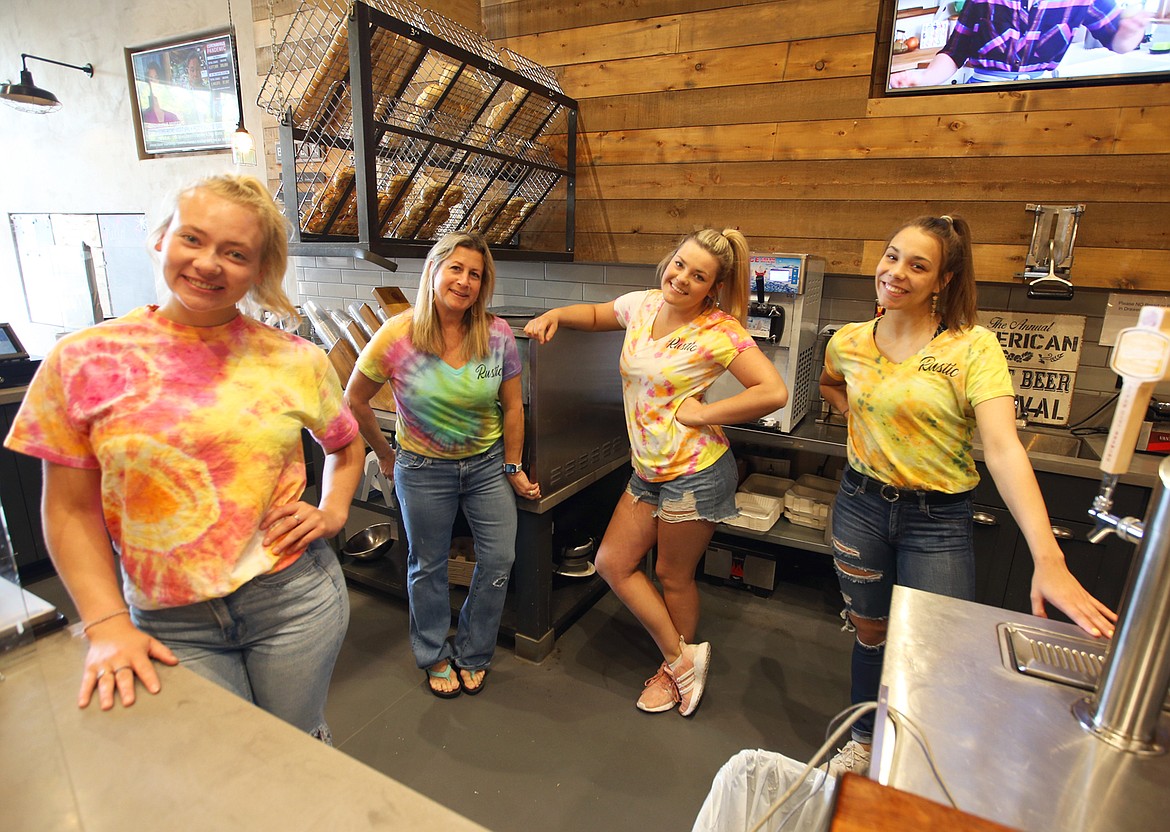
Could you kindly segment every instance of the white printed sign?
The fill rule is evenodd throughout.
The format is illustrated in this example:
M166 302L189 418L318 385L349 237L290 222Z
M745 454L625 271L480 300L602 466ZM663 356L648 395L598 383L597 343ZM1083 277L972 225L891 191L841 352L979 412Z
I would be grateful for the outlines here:
M1170 296L1164 295L1122 293L1109 293L1099 344L1113 347L1118 332L1122 329L1136 325L1141 308L1145 306L1170 306Z
M1007 359L1016 395L1020 397L1030 422L1051 425L1064 425L1068 423L1071 400L1082 348L1085 320L1084 316L1056 315L1002 311L979 311L979 323L995 334Z

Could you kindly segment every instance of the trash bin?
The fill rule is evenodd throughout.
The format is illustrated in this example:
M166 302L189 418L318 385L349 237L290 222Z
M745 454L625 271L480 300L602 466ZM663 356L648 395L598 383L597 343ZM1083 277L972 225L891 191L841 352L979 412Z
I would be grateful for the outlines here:
M755 749L745 749L728 760L714 776L712 787L697 816L692 832L749 832L769 810L774 802L796 782L806 764L778 753ZM775 832L783 826L784 832L824 832L829 826L837 781L820 770L813 770L783 807L779 808L762 828L766 832Z

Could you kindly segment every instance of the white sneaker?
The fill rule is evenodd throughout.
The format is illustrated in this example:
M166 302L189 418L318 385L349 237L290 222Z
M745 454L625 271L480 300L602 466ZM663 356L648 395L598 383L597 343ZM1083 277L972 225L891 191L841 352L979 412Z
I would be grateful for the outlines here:
M849 772L865 776L868 772L871 759L871 752L858 742L851 740L838 750L835 756L830 759L829 763L828 774L840 779L844 773Z
M708 671L711 648L709 643L687 644L680 639L681 655L675 666L666 665L665 670L675 685L679 698L679 713L684 717L692 714L698 706L704 690Z

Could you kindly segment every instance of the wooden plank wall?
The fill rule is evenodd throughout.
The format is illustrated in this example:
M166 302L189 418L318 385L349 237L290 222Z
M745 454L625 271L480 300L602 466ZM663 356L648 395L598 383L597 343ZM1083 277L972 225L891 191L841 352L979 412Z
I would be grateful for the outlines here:
M739 226L757 250L808 251L825 256L831 274L871 274L888 234L901 222L922 213L958 213L969 219L976 235L976 266L981 281L1012 282L1022 269L1033 225L1025 203L1086 204L1075 247L1075 285L1170 292L1170 84L1151 84L871 98L874 56L885 49L879 0L571 0L480 0L488 37L556 71L566 93L580 100L575 260L629 263L656 263L683 231L702 226ZM563 229L563 218L552 209L531 220L532 234Z

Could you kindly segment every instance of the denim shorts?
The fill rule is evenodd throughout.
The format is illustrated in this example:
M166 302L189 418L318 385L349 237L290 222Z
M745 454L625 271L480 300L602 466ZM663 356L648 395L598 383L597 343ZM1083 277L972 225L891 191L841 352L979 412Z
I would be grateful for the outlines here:
M975 583L971 492L952 494L895 489L847 467L834 503L832 515L832 546L840 587L849 610L862 618L878 620L889 616L894 584L968 600L974 599Z
M682 475L672 480L660 482L648 482L634 472L625 491L638 501L652 503L655 507L654 516L665 522L680 522L698 520L720 522L736 517L738 513L734 497L738 481L738 473L733 454L728 450L712 465L695 473Z

